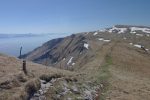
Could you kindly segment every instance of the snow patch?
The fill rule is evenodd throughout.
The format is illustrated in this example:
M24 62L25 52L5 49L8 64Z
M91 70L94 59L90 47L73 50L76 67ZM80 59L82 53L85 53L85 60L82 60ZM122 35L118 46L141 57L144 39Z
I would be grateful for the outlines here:
M149 49L144 49L147 51L149 51Z
M112 40L102 40L105 42L110 42Z
M128 43L131 45L133 45L133 43Z
M71 57L67 64L68 65L73 61L71 60L75 57Z
M67 59L65 58L63 58L63 61Z
M74 64L76 63L72 63L72 66L76 65Z
M136 31L141 31L145 33L150 33L150 29L148 28L146 28L134 27L129 28L131 29L131 33L136 33Z
M122 39L126 40L128 38L125 37Z
M134 44L135 47L139 48L143 47L142 46L138 44Z
M87 49L89 49L89 44L85 43L84 42L84 47Z
M135 34L136 32L137 31L132 31L129 33Z
M106 40L103 38L99 38L98 40L106 42L110 42L112 40Z
M103 41L104 39L103 38L99 38L98 40Z
M116 30L117 30L119 34L124 33L127 31L127 28L118 28L114 26L112 28L107 31L110 33L111 33Z
M143 48L144 47L144 46L137 44L135 44L133 45L133 43L128 43L131 45L132 45L135 47L139 48ZM144 48L146 51L149 51L149 49L146 49Z
M94 36L98 34L98 32L96 32L93 34Z
M100 32L106 32L106 29L102 29L100 30L98 31Z
M143 34L136 34L137 36L141 36L142 38Z

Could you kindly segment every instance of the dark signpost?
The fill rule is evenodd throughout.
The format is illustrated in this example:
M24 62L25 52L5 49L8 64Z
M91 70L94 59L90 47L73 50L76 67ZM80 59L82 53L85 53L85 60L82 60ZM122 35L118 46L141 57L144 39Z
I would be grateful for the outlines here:
M27 74L26 64L26 60L23 60L22 69L25 74ZM20 49L20 54L19 58L22 59L22 46Z

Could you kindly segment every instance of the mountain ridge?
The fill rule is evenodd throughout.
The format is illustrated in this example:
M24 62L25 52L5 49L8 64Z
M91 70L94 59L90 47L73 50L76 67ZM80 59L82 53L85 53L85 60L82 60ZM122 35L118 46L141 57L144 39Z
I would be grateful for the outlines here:
M32 51L32 53L24 55L24 57L25 59L35 61L37 63L43 64L50 61L50 63L46 65L53 65L53 66L58 62L59 62L65 58L66 58L66 54L70 55L71 57L70 53L72 53L74 55L73 53L76 52L76 55L80 56L82 51L84 52L88 52L89 51L94 54L94 50L93 52L89 45L89 49L88 49L83 46L87 43L88 46L88 42L95 42L97 38L99 37L99 40L102 41L107 42L111 42L111 40L119 39L126 40L128 37L129 39L128 41L132 40L132 38L136 38L138 35L138 38L147 37L147 38L149 37L149 33L146 33L142 31L136 30L136 29L129 32L128 30L124 29L123 30L121 26L124 28L124 25L120 25L116 25L109 29L105 29L104 31L98 30L100 31L88 32L81 33L70 35L72 36L68 36L62 39L62 41L58 41L60 42L52 45L55 47L50 48L46 50L44 49L45 50L43 55L39 53L38 54L38 50L40 51L38 48L36 49L35 50L39 56L38 58L38 56L34 58L30 57L34 51ZM53 44L51 44L54 40L51 40L49 41L39 48L41 49L47 47L44 45L48 45L50 46ZM125 26L129 28L136 27L138 26L129 26L126 25ZM111 33L118 33L116 34L109 34ZM143 25L142 27L145 29L145 28ZM101 37L103 37L104 35L105 39ZM122 33L126 33L127 34L122 34ZM148 48L144 48L147 49L148 51ZM73 58L76 59L77 57ZM65 66L67 65L62 65ZM149 29L148 31L150 31ZM96 37L97 35L98 37ZM54 39L56 40L58 39ZM145 42L144 44L146 44ZM61 57L60 55L61 53ZM65 63L67 63L66 61ZM119 27L121 28L118 28ZM122 39L123 38L125 39ZM68 59L69 61L69 58ZM43 60L44 59L46 60ZM41 61L42 60L44 61Z
M87 32L75 34L63 38L55 39L51 40L45 43L40 47L37 48L26 55L23 56L27 63L27 71L30 73L27 75L22 75L23 79L27 77L27 82L20 82L17 73L20 71L23 72L20 69L22 62L21 60L2 55L0 55L0 67L5 70L0 70L0 75L2 76L0 82L0 89L2 88L0 95L6 100L15 100L16 98L20 100L38 100L42 98L42 100L66 100L70 99L75 100L135 100L149 100L150 96L150 78L149 80L150 74L150 41L149 30L143 32L143 28L139 30L132 32L123 28L119 28L115 26L114 27L96 31L91 32ZM11 97L7 95L12 93L16 88L20 93L16 97L16 94ZM5 89L10 86L12 87L7 90ZM10 80L13 74L13 80ZM15 82L21 85L15 85ZM9 72L9 75L5 74ZM14 81L15 79L19 82ZM9 83L6 82L9 81Z

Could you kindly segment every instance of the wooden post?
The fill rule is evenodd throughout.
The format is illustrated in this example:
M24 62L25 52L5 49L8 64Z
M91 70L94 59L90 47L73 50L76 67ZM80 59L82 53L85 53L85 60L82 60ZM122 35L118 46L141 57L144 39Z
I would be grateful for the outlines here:
M27 74L26 63L25 59L24 61L23 59L23 71L26 75Z
M26 60L23 60L22 67L23 72L26 74L27 74L26 64ZM20 48L20 53L19 58L22 59L22 45Z

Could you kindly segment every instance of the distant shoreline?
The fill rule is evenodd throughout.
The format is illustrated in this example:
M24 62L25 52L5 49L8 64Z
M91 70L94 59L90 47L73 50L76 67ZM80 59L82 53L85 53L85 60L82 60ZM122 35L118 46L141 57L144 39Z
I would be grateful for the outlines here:
M71 33L39 33L41 34L37 33L33 33L19 34L8 34L0 33L0 39L5 38L14 38L27 37L36 37L48 35L57 35L55 34L63 35L68 34L69 35Z
M28 52L31 51L39 46L40 46L44 43L52 39L63 37L70 35L69 33L58 33L60 34L52 33L46 33L48 34L44 33L46 34L42 33L44 34L0 34L0 53L3 53L7 55L15 56L15 57L19 56L19 50L22 45L23 47L23 54Z

